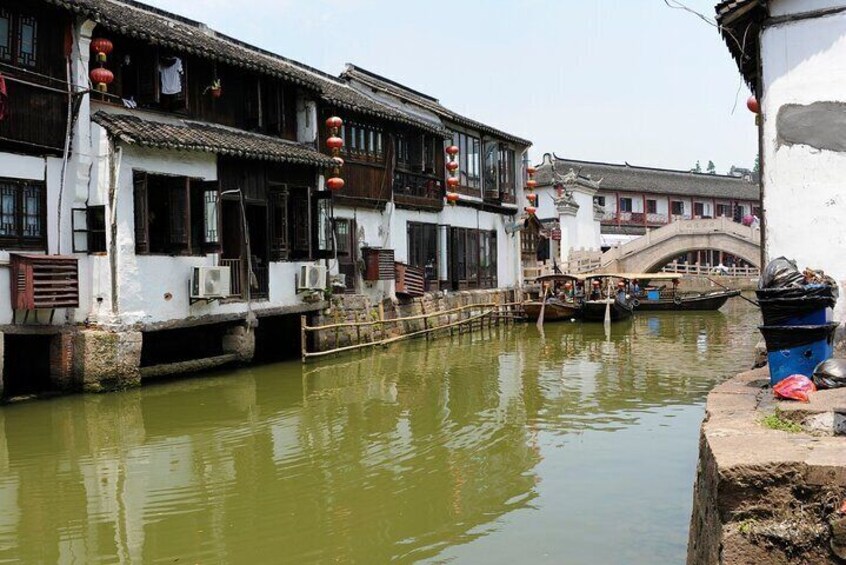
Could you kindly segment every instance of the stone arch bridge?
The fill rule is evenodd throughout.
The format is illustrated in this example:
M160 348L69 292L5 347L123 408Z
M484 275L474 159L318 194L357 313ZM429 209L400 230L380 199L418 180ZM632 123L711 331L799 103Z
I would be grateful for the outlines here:
M613 248L602 254L600 270L607 272L657 272L674 258L688 252L703 250L716 250L729 253L760 269L761 265L760 229L745 226L726 218L709 219L680 220L650 231L645 235L618 247Z

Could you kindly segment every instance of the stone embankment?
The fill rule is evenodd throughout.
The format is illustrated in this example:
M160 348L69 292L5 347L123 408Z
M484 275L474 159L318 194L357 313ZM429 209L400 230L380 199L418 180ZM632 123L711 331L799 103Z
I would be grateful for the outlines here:
M774 400L769 386L767 368L743 373L717 387L709 394L700 439L700 450L688 549L688 564L807 564L842 563L846 555L846 439L846 388L815 392L809 403Z

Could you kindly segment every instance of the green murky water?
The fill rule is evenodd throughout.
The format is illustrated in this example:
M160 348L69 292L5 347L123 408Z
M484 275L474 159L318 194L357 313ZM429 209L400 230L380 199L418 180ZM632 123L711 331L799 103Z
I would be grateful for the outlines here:
M424 561L438 563L680 563L684 560L700 424L705 396L713 385L750 364L758 314L743 302L735 299L719 313L640 315L632 322L615 325L607 340L601 325L549 324L542 340L534 327L399 345L378 356L348 357L320 365L278 364L150 386L119 394L71 397L0 407L0 563L267 563Z

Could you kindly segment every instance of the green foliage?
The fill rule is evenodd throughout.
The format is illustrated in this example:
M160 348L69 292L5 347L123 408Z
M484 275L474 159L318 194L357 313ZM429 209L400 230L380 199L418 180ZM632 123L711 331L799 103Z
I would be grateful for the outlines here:
M753 172L758 173L760 172L760 160L759 155L756 155L753 167Z
M709 160L707 166L707 173L710 174L716 174L716 168L714 162L711 160Z
M778 411L775 412L767 416L762 419L762 423L764 426L774 430L783 431L790 433L801 433L803 430L802 426L794 422L784 419Z
M693 167L692 172L699 173L703 172L699 161L697 159L697 161L694 168Z

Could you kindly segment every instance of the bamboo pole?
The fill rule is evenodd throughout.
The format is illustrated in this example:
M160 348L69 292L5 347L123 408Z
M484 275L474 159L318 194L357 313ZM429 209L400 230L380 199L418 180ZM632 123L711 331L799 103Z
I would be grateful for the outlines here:
M307 323L307 319L306 315L301 315L301 348L302 360L304 363L308 355L307 348L307 336L306 331Z

